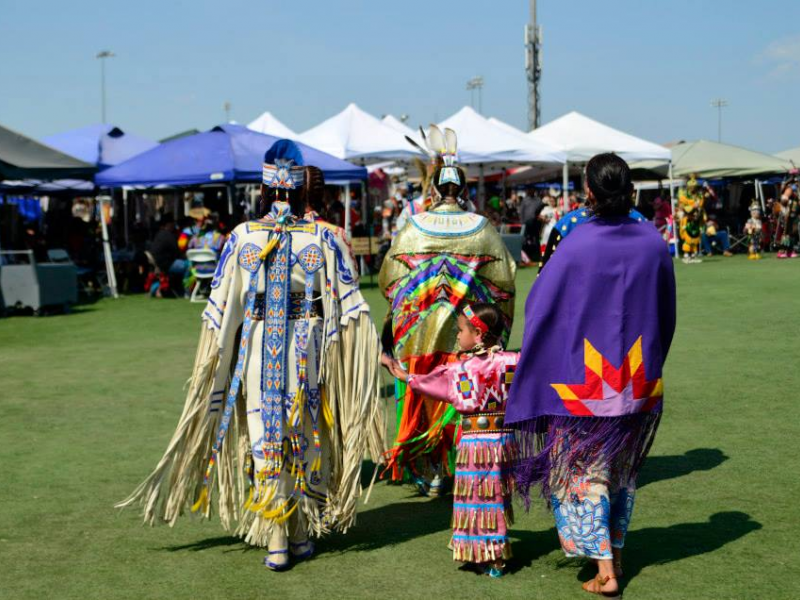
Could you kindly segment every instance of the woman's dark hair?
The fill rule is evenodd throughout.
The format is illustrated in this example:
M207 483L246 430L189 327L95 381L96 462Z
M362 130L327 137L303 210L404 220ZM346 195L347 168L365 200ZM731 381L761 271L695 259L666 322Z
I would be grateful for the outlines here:
M277 199L289 203L293 214L297 217L302 217L310 207L319 213L324 205L324 197L325 185L324 174L317 166L304 166L305 177L304 186L293 190L271 189L262 184L261 189L261 200L259 206L259 214L263 216L269 212L273 202Z
M630 168L623 159L612 153L597 154L588 161L586 168L586 176L587 184L594 197L595 201L591 208L592 212L600 217L628 216L633 204L632 196L633 190Z
M433 179L432 179L434 187L442 197L452 197L458 199L462 197L467 187L467 180L465 172L459 167L454 167L458 172L461 183L460 185L450 182L439 185L438 183L443 166L438 166L433 173Z
M482 340L485 347L490 348L497 345L501 345L506 336L506 322L505 317L496 304L486 303L474 303L469 306L477 317L488 327L488 331L482 335Z
M320 214L324 213L325 205L324 199L325 191L325 182L323 172L317 166L306 167L306 179L304 189L306 206Z

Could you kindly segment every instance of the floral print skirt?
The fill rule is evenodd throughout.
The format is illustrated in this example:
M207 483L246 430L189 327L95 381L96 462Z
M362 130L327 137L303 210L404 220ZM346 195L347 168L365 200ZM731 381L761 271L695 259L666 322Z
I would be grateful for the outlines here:
M587 557L593 559L612 559L612 548L623 548L634 505L636 487L635 479L626 474L630 472L626 464L610 465L600 457L596 457L589 465L579 464L568 472L551 476L551 494L550 501L562 549L568 557ZM569 435L562 431L557 433L563 442L554 451L570 452Z

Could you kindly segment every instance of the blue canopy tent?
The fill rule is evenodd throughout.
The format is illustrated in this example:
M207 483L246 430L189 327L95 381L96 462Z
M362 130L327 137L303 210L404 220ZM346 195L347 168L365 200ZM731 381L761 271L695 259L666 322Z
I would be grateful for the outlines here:
M103 124L97 124L61 133L44 138L44 143L65 153L103 169L119 164L137 155L157 147L158 143L126 132L115 126Z
M209 131L169 141L114 167L104 170L96 175L95 180L98 187L145 186L167 185L176 186L231 182L261 182L264 154L279 138L252 131L243 126L232 124L216 126ZM323 171L327 183L345 183L367 179L367 170L298 142L305 165L317 166Z

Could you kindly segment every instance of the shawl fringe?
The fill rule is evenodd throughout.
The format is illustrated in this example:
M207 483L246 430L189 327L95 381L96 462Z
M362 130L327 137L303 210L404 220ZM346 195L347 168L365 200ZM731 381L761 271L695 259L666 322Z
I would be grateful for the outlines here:
M661 418L661 411L613 417L543 416L530 420L513 424L516 429L520 450L520 457L514 469L514 475L517 490L523 498L526 510L530 507L532 487L540 486L540 494L550 507L554 487L561 487L558 483L567 481L573 471L585 469L589 466L598 466L622 484L636 478L639 470L651 447Z

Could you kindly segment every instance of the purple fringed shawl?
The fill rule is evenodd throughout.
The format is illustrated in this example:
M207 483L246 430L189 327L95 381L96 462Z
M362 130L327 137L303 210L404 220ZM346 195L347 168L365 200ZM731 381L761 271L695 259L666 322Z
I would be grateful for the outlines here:
M506 423L523 432L523 458L516 472L518 488L528 502L531 485L541 484L544 497L549 501L551 477L555 470L560 477L576 465L602 461L610 465L624 462L627 476L634 476L648 451L658 425L663 403L662 369L674 332L676 316L674 270L667 248L654 226L626 218L596 219L583 224L561 243L535 283L526 302L523 344L506 411ZM568 451L561 451L564 436L569 436Z

